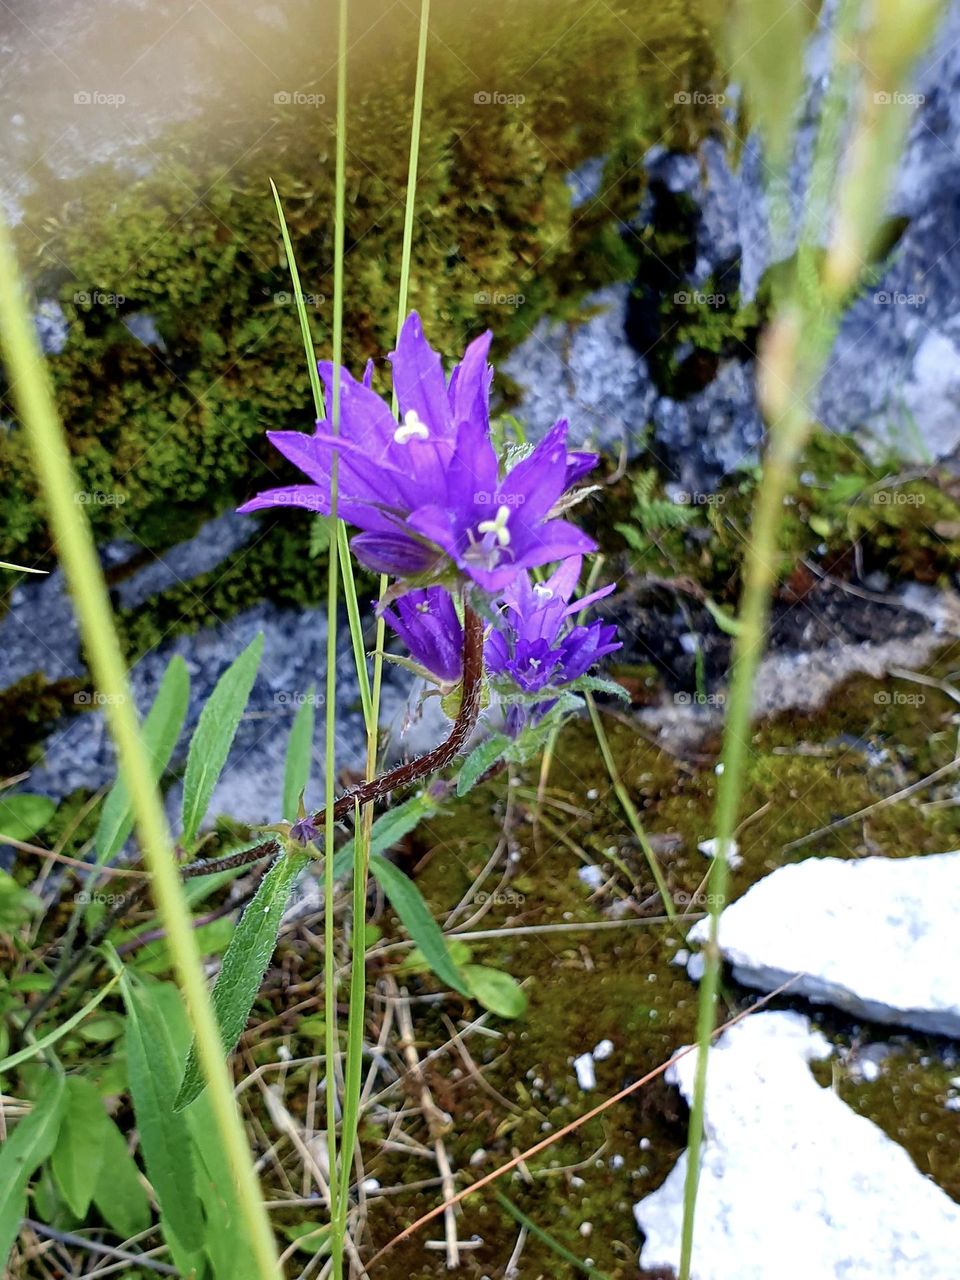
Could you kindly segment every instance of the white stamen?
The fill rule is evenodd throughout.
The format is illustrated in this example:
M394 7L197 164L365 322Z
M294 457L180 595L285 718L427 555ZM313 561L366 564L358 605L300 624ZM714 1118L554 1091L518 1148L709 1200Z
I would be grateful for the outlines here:
M431 437L428 427L419 417L415 410L411 409L405 413L403 423L396 428L394 434L394 442L401 444L406 444L412 439L427 440Z
M533 589L540 600L547 600L553 598L553 590L547 585L543 583L535 583Z
M482 535L493 533L500 547L506 547L510 545L511 535L507 525L512 510L504 504L498 507L495 519L482 521L478 525L478 532Z

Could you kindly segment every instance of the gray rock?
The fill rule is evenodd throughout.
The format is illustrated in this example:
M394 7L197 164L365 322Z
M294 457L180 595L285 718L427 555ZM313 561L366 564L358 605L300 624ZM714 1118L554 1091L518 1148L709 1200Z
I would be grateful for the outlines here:
M124 316L123 323L131 334L144 345L166 353L168 347L158 329L156 318L150 313L141 311L128 314Z
M207 522L193 538L158 554L155 559L126 580L119 582L114 590L120 606L126 609L137 607L150 597L177 584L183 584L213 569L250 540L260 527L258 521L237 516L235 512L229 511Z
M570 419L572 445L591 443L616 454L626 442L635 453L648 423L656 396L644 359L629 345L624 328L629 286L621 285L601 290L589 299L590 316L574 327L544 319L539 322L528 339L510 355L501 368L525 389L520 414L534 437L541 435L560 417Z
M709 1055L703 1160L695 1220L692 1280L900 1280L955 1280L960 1252L960 1209L938 1186L920 1174L905 1151L868 1120L855 1114L831 1089L820 1088L809 1069L809 1062L830 1056L831 1045L798 1013L761 1011L726 1032ZM637 1224L646 1237L639 1260L644 1268L678 1268L687 1155L683 1155L658 1190L633 1207ZM669 1067L667 1077L690 1100L697 1055L691 1052Z
M65 347L69 336L69 323L58 300L47 297L39 302L34 313L34 323L42 351L48 355L59 355Z
M720 947L738 982L770 991L798 973L790 992L870 1020L954 1037L960 1035L960 933L955 926L960 910L960 855L960 851L899 858L871 857L860 860L813 858L780 868L759 882L721 914ZM700 921L688 935L689 941L703 943L708 935L708 922Z

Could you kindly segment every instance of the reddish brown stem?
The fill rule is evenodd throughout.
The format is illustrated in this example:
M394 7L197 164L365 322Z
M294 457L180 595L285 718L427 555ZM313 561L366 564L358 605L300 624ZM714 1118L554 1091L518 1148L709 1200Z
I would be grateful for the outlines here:
M445 767L464 749L476 725L480 707L483 669L483 624L481 619L469 606L465 607L462 691L460 708L451 732L445 741L420 757L349 789L334 804L334 819L339 821L353 813L356 806L374 802ZM31 1013L26 1026L32 1025L68 982L89 952L103 941L114 924L142 900L149 889L148 880L129 893L109 912L67 969L57 980ZM181 868L182 879L238 868L281 853L279 840L272 838L250 848L216 859L198 860ZM313 825L322 828L327 811L319 810L312 817Z

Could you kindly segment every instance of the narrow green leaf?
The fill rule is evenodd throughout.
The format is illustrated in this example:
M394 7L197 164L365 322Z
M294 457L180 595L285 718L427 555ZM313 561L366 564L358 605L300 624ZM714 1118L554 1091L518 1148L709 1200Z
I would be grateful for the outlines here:
M203 1239L203 1226L200 1205L194 1183L189 1132L185 1118L174 1110L173 1104L178 1082L178 1065L165 1021L148 988L136 985L126 973L121 981L127 1010L126 1051L129 1083L148 1176L153 1186L165 1220L182 1246L189 1250L200 1249Z
M77 1012L56 1027L47 1035L0 1061L0 1075L10 1070L40 1053L71 1031L108 995L119 979L115 976L102 988Z
M437 812L438 805L426 790L382 814L372 825L370 851L371 856L381 854L394 845L418 826L423 819Z
M614 696L625 701L630 701L630 696L626 689L616 681L596 676L584 675L569 684L569 689L573 691L587 691Z
M166 668L154 701L144 721L142 731L144 744L151 759L153 780L159 780L168 764L181 731L188 707L190 682L186 665L182 657L176 655ZM128 838L133 826L133 812L124 783L119 778L104 801L95 840L98 864L106 862L118 852Z
M47 575L49 571L24 566L13 563L0 560L0 569L2 569L31 574L43 575Z
M151 1220L149 1200L140 1179L138 1168L117 1125L107 1117L106 1126L101 1130L99 1139L103 1157L92 1195L93 1203L105 1221L125 1241L147 1228Z
M254 898L243 913L224 956L211 997L219 1025L225 1056L230 1054L242 1034L268 964L275 949L283 914L294 879L309 859L308 854L282 855L266 874ZM205 1084L194 1044L190 1048L175 1105L178 1112L188 1105L204 1090Z
M311 771L313 741L315 722L315 684L310 684L306 697L298 708L291 728L286 752L283 791L283 817L292 822L296 820L299 798L306 789Z
M58 1138L51 1161L54 1176L67 1205L81 1221L87 1213L103 1160L103 1131L110 1123L96 1089L90 1081L78 1076L71 1076L66 1080L63 1117Z
M512 745L511 740L504 735L497 734L492 736L472 750L461 765L457 780L457 795L461 796L467 793L479 780L504 754Z
M193 840L205 815L215 786L225 763L253 685L263 649L264 637L260 632L247 648L222 675L202 711L190 745L184 780L182 813L183 841L188 844Z
M502 1017L511 1019L521 1017L526 1010L527 1004L526 996L522 989L512 976L500 970L481 965L468 965L463 968L462 972L470 988L470 992L485 1008Z
M415 883L394 865L381 857L370 857L370 869L388 898L414 942L418 945L433 972L447 985L464 995L470 994L467 984L451 958L442 933Z
M733 637L739 636L744 632L741 622L719 606L709 597L705 597L703 603L721 631Z
M17 1126L0 1149L0 1269L4 1264L17 1237L26 1206L26 1188L32 1174L50 1154L56 1143L61 1121L64 1091L64 1075L56 1069L46 1079L30 1112Z
M224 1152L209 1096L205 1091L184 1113L192 1139L195 1184L203 1205L206 1222L204 1250L210 1261L216 1280L252 1280L256 1273L255 1261L229 1161ZM190 1025L180 993L172 984L161 984L153 989L155 1001L162 1012L178 1059L186 1055L191 1041Z
M56 809L54 801L42 795L21 793L0 796L0 842L4 837L21 841L28 840L49 821Z

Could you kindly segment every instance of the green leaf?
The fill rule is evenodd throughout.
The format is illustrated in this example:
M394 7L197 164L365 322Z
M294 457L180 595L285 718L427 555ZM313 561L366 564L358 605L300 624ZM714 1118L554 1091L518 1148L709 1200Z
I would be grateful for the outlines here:
M182 810L183 841L188 844L193 840L206 813L214 788L223 768L252 688L262 653L264 638L260 632L247 648L222 675L202 711L191 742L185 771Z
M0 1149L0 1266L4 1264L17 1237L26 1207L26 1188L32 1174L51 1153L56 1143L61 1121L64 1091L64 1075L55 1069L47 1077L30 1112L17 1126Z
M381 854L394 845L415 828L425 818L437 812L438 805L426 790L382 814L372 825L370 852L371 856Z
M309 854L282 855L267 872L255 896L242 915L225 954L211 996L219 1025L225 1056L232 1052L243 1031L267 967L275 949L283 914L294 879L309 859ZM175 1106L179 1112L203 1092L205 1085L194 1043L189 1051Z
M0 569L2 569L25 573L41 575L47 575L49 571L32 568L0 560Z
M143 741L151 760L153 779L159 780L168 764L181 731L188 707L190 682L186 665L182 657L176 655L166 668L155 698L142 726ZM133 825L133 810L123 781L118 779L105 800L95 838L98 863L104 863L116 854L127 840Z
M0 796L0 842L4 837L20 841L27 841L49 821L56 809L56 803L47 797L35 794L21 794Z
M81 1221L87 1213L103 1160L103 1130L110 1124L95 1086L82 1077L73 1075L66 1080L63 1118L57 1143L52 1156L51 1165L57 1183L69 1208Z
M613 696L625 701L630 701L630 696L626 689L616 681L596 676L584 675L571 682L568 687L571 691L584 692L593 692Z
M478 781L507 751L512 745L511 740L504 735L495 734L474 748L462 763L457 780L457 795L461 796L469 792Z
M122 984L127 1013L126 1048L129 1084L148 1175L159 1202L163 1217L181 1245L188 1250L200 1249L203 1239L203 1223L192 1171L190 1136L185 1117L175 1111L173 1104L179 1077L178 1064L164 1018L149 989L133 982L125 973Z
M297 710L289 736L285 761L282 814L285 819L292 822L298 817L298 805L300 797L306 789L310 776L315 719L315 684L310 684L306 697Z
M317 558L328 550L331 542L331 522L329 516L317 515L311 523L309 533L308 554L312 560Z
M103 1157L92 1195L93 1203L105 1221L125 1241L150 1226L151 1216L149 1200L140 1180L138 1168L117 1125L108 1118L105 1127L101 1130L99 1139Z
M485 966L475 965L467 965L462 972L468 983L471 995L488 1010L502 1017L512 1019L520 1017L525 1013L527 1005L526 995L513 977L505 972Z
M467 985L450 956L445 939L416 885L399 869L382 857L371 857L370 869L394 908L410 936L420 949L433 972L447 985L464 995L470 995Z
M16 880L5 871L0 871L0 931L13 933L32 916L43 910L43 905L37 897L19 885Z
M705 597L703 603L721 631L736 638L742 633L742 625L739 620L729 614L708 597Z

